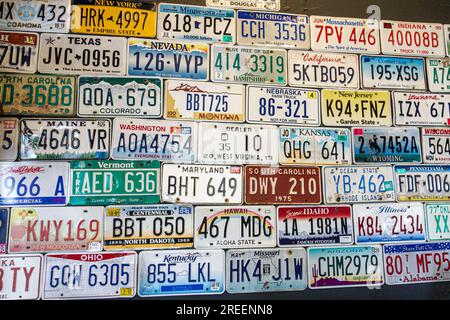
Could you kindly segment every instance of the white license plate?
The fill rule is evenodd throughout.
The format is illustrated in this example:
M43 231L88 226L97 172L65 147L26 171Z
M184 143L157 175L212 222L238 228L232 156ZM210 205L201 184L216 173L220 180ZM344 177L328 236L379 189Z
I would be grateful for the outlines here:
M39 34L35 33L9 32L0 31L0 71L4 72L23 73L34 73L37 71L38 61L38 52Z
M19 120L16 118L0 118L0 161L12 161L16 160L18 155L19 137Z
M445 33L445 45L446 49L447 57L450 57L450 26L449 24L445 24L447 25L444 25Z
M241 206L237 207L229 206L197 206L195 209L195 222L194 226L195 238L195 245L196 249L223 248L267 247L276 247L276 214L274 206Z
M426 64L428 79L428 84L430 92L441 92L445 93L450 92L450 57L445 59L427 59Z
M281 0L244 0L240 1L230 0L206 0L206 5L212 7L223 7L237 9L249 9L253 10L274 11L279 11L281 8L281 3L280 5Z
M425 204L426 221L427 229L427 237L429 241L443 241L450 240L450 203L439 203L437 204Z
M450 163L450 128L421 128L422 136L422 141L423 159L424 163L431 164L446 164Z
M8 231L9 223L9 209L7 208L0 208L0 254L6 254L7 250Z
M174 203L215 204L241 204L243 196L242 192L243 188L243 170L241 166L209 165L191 165L163 164L162 169L162 201Z

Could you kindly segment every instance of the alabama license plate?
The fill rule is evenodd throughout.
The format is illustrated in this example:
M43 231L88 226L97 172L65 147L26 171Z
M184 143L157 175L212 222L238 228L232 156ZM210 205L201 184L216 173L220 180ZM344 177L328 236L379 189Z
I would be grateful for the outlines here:
M427 239L430 241L443 241L450 240L450 203L440 203L438 204L425 204L426 221L427 229Z
M35 73L37 69L39 34L35 33L28 33L10 32L0 31L0 72L25 73Z
M428 79L428 84L430 92L441 92L445 93L450 92L450 57L445 59L427 59L426 64Z
M446 164L450 163L450 128L421 128L422 138L423 162L429 164Z
M7 250L8 229L9 223L8 224L9 218L9 209L7 208L0 208L0 254L6 254Z
M10 118L2 117L0 120L0 161L14 161L17 159L19 146L19 120L16 118Z
M244 0L240 1L230 0L206 0L206 5L212 7L223 7L237 9L249 9L253 10L272 11L279 11L281 7L280 0Z

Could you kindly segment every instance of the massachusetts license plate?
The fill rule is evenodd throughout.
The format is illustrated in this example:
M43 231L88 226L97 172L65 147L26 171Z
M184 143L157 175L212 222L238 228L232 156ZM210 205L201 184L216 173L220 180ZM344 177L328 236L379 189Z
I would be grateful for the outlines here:
M162 296L212 294L222 294L225 289L225 254L223 250L163 250L161 251L142 251L139 256L139 285L138 293L140 297L155 296Z
M423 162L430 164L446 164L450 163L450 128L421 128L422 137Z
M285 49L268 49L253 47L218 45L211 45L211 80L217 82L234 82L250 84L255 83L285 85L287 80L287 54Z
M442 203L438 204L425 204L426 221L427 229L427 238L429 241L450 240L450 203Z
M45 261L46 266L44 274L44 279L42 299L88 299L111 298L132 298L136 293L136 288L137 252L126 252L114 253L103 252L99 253L80 253L46 254Z
M9 253L24 252L76 251L102 251L103 227L103 207L44 207L38 208L12 207L11 212L9 235Z
M241 204L243 196L242 194L243 190L242 183L243 175L241 166L209 165L191 165L163 164L162 169L162 201L174 203L215 204Z
M37 71L37 67L39 35L36 33L28 33L10 32L0 31L0 72L27 73L34 73Z
M321 188L320 167L299 166L283 167L258 166L248 165L245 168L245 204L317 204L321 203L322 195Z
M121 116L151 118L157 118L161 116L162 112L162 79L157 78L125 77L98 77L80 76L78 83L78 115L82 117L84 116L109 117Z
M239 293L260 292L293 291L298 291L306 289L307 285L306 250L303 248L278 248L276 249L252 249L228 250L226 254L226 289L228 293L235 294Z
M428 59L426 60L429 90L432 92L441 92L445 93L450 92L450 58L444 59Z
M7 208L0 208L0 254L6 254L7 250L8 229L9 223L8 224L9 218L9 209Z
M206 5L213 7L223 7L237 9L249 9L253 10L274 11L279 11L281 7L280 0L245 0L241 1L229 0L206 0Z
M223 248L267 247L276 247L276 215L274 206L241 206L237 207L229 206L197 206L195 209L195 222L194 226L195 238L195 245L196 249Z
M144 249L171 248L188 248L193 246L194 239L193 234L193 216L194 214L192 206L182 205L137 205L135 206L110 206L106 208L104 224L104 238L103 242L105 250Z
M203 82L189 82L177 80L167 80L165 83L165 101L164 116L166 119L183 120L189 120L225 122L243 122L245 119L245 89L244 85L236 84L230 84L224 85L219 83Z
M137 204L158 203L160 199L159 192L160 163L156 161L94 161L74 161L70 163L71 187L70 205L96 205L119 204Z
M18 155L19 141L19 120L16 118L8 118L4 117L0 119L0 161L15 161Z
M254 123L265 123L276 124L274 123L297 125L307 125L316 126L320 124L320 92L317 90L313 90L283 87L247 86L247 121Z
M353 239L352 212L351 206L346 205L344 206L282 206L277 208L278 218L277 222L278 236L278 246L284 246L296 245L353 244Z

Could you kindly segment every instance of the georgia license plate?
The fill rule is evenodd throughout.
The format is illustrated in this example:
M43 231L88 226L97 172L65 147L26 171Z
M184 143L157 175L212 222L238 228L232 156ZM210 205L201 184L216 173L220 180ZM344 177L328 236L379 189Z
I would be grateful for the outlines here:
M188 248L193 246L193 210L192 206L182 205L139 205L135 206L110 206L106 208L104 224L104 233L103 242L105 250L144 249L173 248Z
M204 294L222 294L225 289L225 255L223 250L159 250L157 251L142 251L139 256L139 286L138 293L140 297L155 296L193 295Z
M426 64L428 79L428 84L430 92L441 92L445 93L450 91L450 58L443 59L427 59Z
M276 124L274 123L297 125L306 125L315 126L320 125L320 92L317 90L313 90L283 87L247 86L247 121L253 123L265 123Z
M283 246L298 245L353 244L353 238L352 213L351 206L345 205L341 206L282 206L277 208L278 218L277 224L278 234L278 245Z
M242 200L242 178L243 180L242 166L208 165L182 165L165 163L162 167L162 201L174 203L215 204L241 204Z
M44 207L38 208L12 207L11 214L8 245L9 244L9 253L32 252L67 251L102 251L103 219L103 207Z
M70 163L71 188L70 205L97 205L120 204L137 204L158 203L160 199L159 186L160 163L156 161L74 161Z
M78 115L82 117L84 116L109 117L121 116L151 118L157 118L161 116L162 112L162 79L157 78L125 77L98 77L80 76L78 83Z
M226 289L228 293L235 294L239 293L260 292L293 291L298 291L306 289L307 285L307 270L306 263L307 259L306 250L303 248L279 248L275 249L252 249L228 250L226 254Z
M165 119L228 122L244 122L245 118L245 89L244 85L236 84L230 84L224 85L219 83L203 82L188 82L177 80L167 80L165 83L165 109L164 115Z
M230 0L206 0L206 5L213 7L223 7L237 9L250 9L254 10L273 11L279 11L281 7L280 0L244 0L240 1Z
M0 161L15 161L18 155L19 137L19 120L16 118L6 118L2 117L0 120Z
M7 250L7 244L8 234L7 234L9 223L8 224L9 218L9 209L7 208L0 208L0 254L6 254Z
M170 162L195 162L197 154L197 123L160 121L146 119L114 118L113 132L111 146L111 155L112 159L120 160L137 159L163 160Z
M421 128L422 137L423 162L429 164L446 164L450 163L450 128Z
M195 209L195 222L194 226L195 238L195 248L199 249L222 248L268 247L276 247L276 215L274 206L241 206L237 207L229 206L197 206Z
M354 246L342 247L308 248L308 259L309 289L315 289L353 287L370 287L384 285L383 272L382 247L377 245L372 246Z
M111 298L131 298L135 296L136 292L136 286L137 252L116 252L83 253L79 253L47 254L45 258L45 266L44 279L42 299L88 299Z
M426 221L427 229L427 237L429 241L450 240L450 203L442 203L438 204L425 204Z
M10 32L0 31L0 72L27 73L35 73L37 69L39 34L35 33L28 33Z
M27 162L16 162L14 163L8 163L0 164L0 206L5 206L10 207L15 205L20 206L39 206L52 205L63 206L67 204L68 200L68 176L69 164L65 162L41 162L37 163Z
M287 80L287 54L285 49L269 49L253 47L218 45L211 45L211 80L215 82L235 82L249 84L256 83L285 85Z

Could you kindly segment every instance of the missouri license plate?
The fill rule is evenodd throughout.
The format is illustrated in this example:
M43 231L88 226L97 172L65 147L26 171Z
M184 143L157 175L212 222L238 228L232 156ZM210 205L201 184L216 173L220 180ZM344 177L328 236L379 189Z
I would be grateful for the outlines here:
M450 58L444 59L427 59L426 61L428 80L428 87L431 92L441 92L445 93L450 92Z
M430 241L443 241L450 240L450 203L440 203L438 204L425 204L425 208L427 231L427 239Z
M206 5L213 7L223 7L237 9L249 9L253 10L274 11L279 11L281 7L280 0L245 0L241 1L229 0L206 0Z
M9 225L8 220L9 222L9 209L7 208L0 208L0 254L6 254L7 250L8 229Z
M35 33L7 32L0 30L0 72L25 73L35 73L37 69L39 34Z
M0 118L0 161L14 161L17 159L19 146L19 120L16 118L4 118Z
M429 164L446 164L450 163L450 128L421 128L422 138L423 162Z

